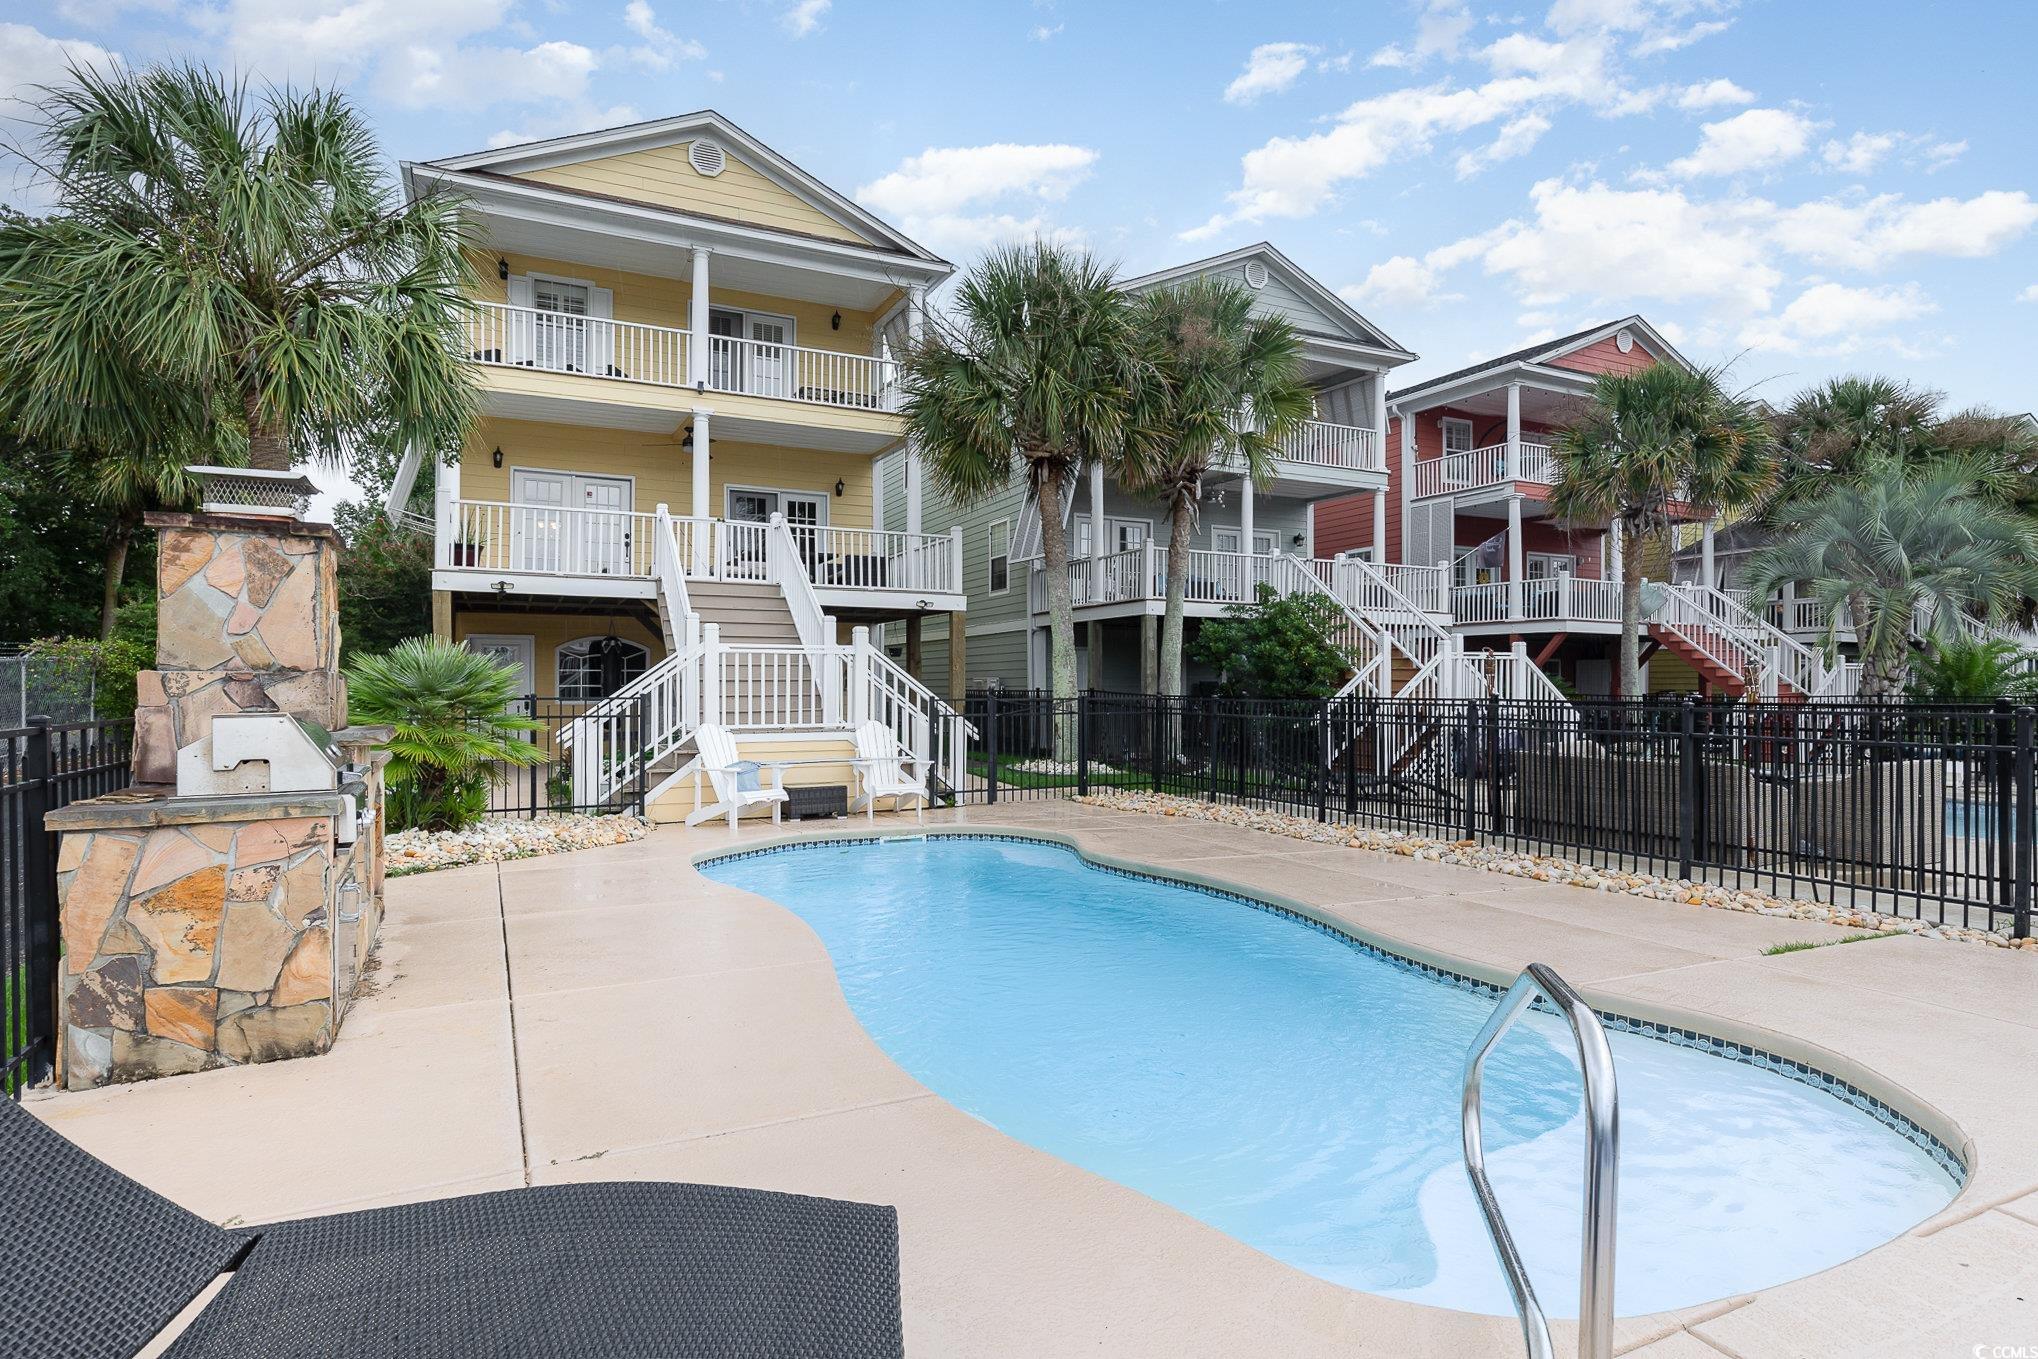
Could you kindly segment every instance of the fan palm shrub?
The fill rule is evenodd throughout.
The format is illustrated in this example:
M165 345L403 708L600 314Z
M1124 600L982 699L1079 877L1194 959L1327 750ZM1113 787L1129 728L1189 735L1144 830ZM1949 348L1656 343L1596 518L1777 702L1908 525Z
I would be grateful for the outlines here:
M1557 517L1575 523L1618 523L1622 534L1622 622L1619 654L1621 694L1639 697L1643 544L1668 529L1673 500L1723 511L1750 504L1768 489L1776 472L1769 427L1751 400L1726 392L1719 369L1694 370L1663 362L1633 373L1601 375L1586 414L1552 443L1558 473L1551 499Z
M1863 667L1861 693L1864 698L1893 699L1904 693L1911 669L1913 637L1922 631L1943 640L1957 635L1962 612L2000 620L2038 590L2038 534L2029 520L1985 494L1973 468L1960 460L1941 460L1920 471L1890 458L1864 469L1858 482L1841 481L1795 510L1796 526L1749 561L1748 586L1757 599L1794 580L1828 609L1827 650L1834 651L1841 607L1849 608Z
M1184 604L1195 524L1204 480L1222 463L1263 485L1272 477L1275 456L1285 437L1314 412L1310 389L1300 380L1301 346L1294 328L1284 319L1253 315L1253 293L1230 279L1203 277L1144 295L1133 303L1133 323L1140 349L1134 420L1120 477L1128 489L1161 503L1169 519L1169 552L1159 656L1159 692L1176 696L1183 692Z
M903 364L903 420L937 490L959 507L977 503L1004 489L1015 475L1024 480L1036 504L1049 607L1052 688L1059 699L1076 692L1075 652L1065 513L1075 481L1094 459L1116 464L1123 446L1136 365L1129 311L1108 267L1079 251L1047 241L997 248L970 269L957 286L953 318L930 318L927 338L909 353Z
M109 450L177 444L242 453L255 468L285 469L308 457L344 463L363 445L414 444L437 454L456 450L474 409L471 373L458 354L470 275L453 200L432 194L405 203L367 121L338 93L269 88L260 93L200 66L167 65L105 72L75 69L40 101L30 158L56 195L49 215L0 224L0 371L6 375L6 413L24 433L64 447Z
M395 829L458 830L486 812L491 771L495 765L529 765L543 761L542 751L525 737L544 725L516 713L519 673L487 656L434 637L405 640L385 653L360 657L347 671L350 715L355 722L393 727L387 771L387 812Z
M1989 703L2002 698L2025 704L2038 698L2038 671L2033 670L2031 653L2005 639L1958 636L1941 639L1925 648L1916 659L1907 685L1907 696L1918 702L1945 704Z

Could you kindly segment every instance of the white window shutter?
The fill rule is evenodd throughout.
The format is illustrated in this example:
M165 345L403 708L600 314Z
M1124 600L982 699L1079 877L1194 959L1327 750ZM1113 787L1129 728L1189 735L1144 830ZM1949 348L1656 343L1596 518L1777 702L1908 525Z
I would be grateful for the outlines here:
M511 310L506 319L504 334L506 351L504 361L511 363L524 363L531 359L535 346L534 326L530 312L533 305L532 281L528 275L512 275L507 283L507 297Z
M589 326L589 371L599 375L609 374L616 366L614 329L611 324L613 296L612 289L590 288L589 313L592 320Z

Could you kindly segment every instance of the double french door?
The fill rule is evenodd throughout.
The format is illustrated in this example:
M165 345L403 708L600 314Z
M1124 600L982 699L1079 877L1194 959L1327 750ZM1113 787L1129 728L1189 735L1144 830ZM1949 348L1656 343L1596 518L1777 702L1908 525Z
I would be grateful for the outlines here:
M510 569L538 572L623 575L631 573L632 489L629 479L517 468L512 474L509 559Z

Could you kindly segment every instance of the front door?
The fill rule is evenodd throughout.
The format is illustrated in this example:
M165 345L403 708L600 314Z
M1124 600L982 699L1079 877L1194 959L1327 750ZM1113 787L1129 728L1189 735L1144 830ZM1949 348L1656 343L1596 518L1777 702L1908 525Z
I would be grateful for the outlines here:
M590 312L590 291L587 286L537 278L532 281L532 305L536 312L534 358L537 367L553 371L588 372L587 318Z

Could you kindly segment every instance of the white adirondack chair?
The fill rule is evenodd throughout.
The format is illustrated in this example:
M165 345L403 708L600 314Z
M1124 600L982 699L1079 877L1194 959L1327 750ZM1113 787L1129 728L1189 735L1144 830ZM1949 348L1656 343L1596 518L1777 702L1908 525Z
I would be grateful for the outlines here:
M738 766L740 758L735 741L727 728L719 725L703 725L695 729L696 759L694 765L694 783L697 809L685 819L689 827L715 816L726 814L731 830L736 829L741 812L749 807L770 804L773 823L780 823L787 795L783 788L783 769L772 768L772 787L747 790L741 789ZM704 774L708 780L717 801L701 805L700 781Z
M894 811L900 810L908 797L916 800L916 812L922 821L928 800L924 780L917 781L907 775L905 757L893 732L881 722L873 719L860 724L855 733L857 756L854 764L860 792L852 807L864 809L868 819L874 819L875 805L879 798L892 798Z

